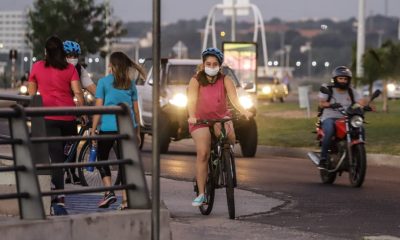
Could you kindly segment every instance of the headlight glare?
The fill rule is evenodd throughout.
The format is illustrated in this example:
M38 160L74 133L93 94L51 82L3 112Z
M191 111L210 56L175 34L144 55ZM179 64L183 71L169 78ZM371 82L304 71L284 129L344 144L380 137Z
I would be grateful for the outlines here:
M265 94L270 94L272 90L271 91L271 87L267 86L262 88L262 92Z
M27 87L23 85L23 86L20 87L20 93L25 94L27 93L28 89Z
M393 83L389 83L391 84L387 84L387 90L391 92L394 91L395 91L396 87Z
M253 103L252 99L248 96L241 96L239 99L240 103L244 109L248 109L252 107L253 107L254 104Z
M178 93L174 95L172 99L169 100L169 102L173 105L177 106L178 107L182 107L182 108L187 106L187 97L186 95L181 93Z
M350 123L353 127L357 128L362 127L364 122L362 117L360 116L353 116L351 119Z

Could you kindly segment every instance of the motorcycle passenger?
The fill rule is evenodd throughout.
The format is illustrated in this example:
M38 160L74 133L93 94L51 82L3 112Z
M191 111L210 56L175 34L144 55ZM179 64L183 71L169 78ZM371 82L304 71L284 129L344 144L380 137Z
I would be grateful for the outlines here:
M189 116L188 120L189 126L189 130L195 143L197 155L196 160L196 176L199 194L192 202L192 206L197 207L205 203L206 199L204 195L205 191L205 185L207 177L208 161L210 154L211 136L208 125L196 125L197 119L218 119L230 117L230 113L228 107L227 97L236 109L247 118L250 118L253 114L242 107L239 102L235 86L232 80L229 76L224 75L221 71L221 66L224 59L223 53L218 48L208 48L202 52L202 60L203 64L197 74L191 78L188 88L188 112ZM229 121L224 124L227 131L227 136L231 144L235 144L235 135L232 121ZM220 135L221 124L214 124L215 135Z
M329 168L328 153L332 138L335 133L335 121L342 117L341 113L335 110L340 107L346 108L350 106L354 103L358 103L361 105L365 104L364 100L360 97L359 93L354 89L351 86L352 73L350 69L345 66L339 66L334 69L332 73L333 86L328 86L332 91L332 97L330 97L326 94L319 92L318 99L319 97L319 106L322 110L322 113L320 117L321 124L324 134L323 141L322 139L321 153L319 165L320 168L327 169Z

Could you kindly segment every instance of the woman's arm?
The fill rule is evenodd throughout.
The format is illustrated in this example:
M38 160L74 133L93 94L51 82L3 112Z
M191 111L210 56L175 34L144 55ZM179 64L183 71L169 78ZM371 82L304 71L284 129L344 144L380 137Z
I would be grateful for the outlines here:
M84 98L81 85L79 80L73 80L75 81L71 81L71 88L78 102L78 106L83 106L84 104Z
M28 92L29 96L32 96L36 95L37 91L37 83L35 82L30 81L29 83L28 81Z
M229 76L225 76L224 81L225 88L229 99L233 106L243 115L248 119L249 118L253 116L253 114L242 107L242 106L239 101L237 94L236 88L232 80Z
M198 83L197 79L193 78L191 78L188 88L188 95L187 93L188 99L188 113L189 117L188 122L193 124L196 123L195 113L196 111L196 107L198 96L199 83Z
M137 124L136 132L138 140L138 145L140 145L140 117L139 106L138 101L133 101L133 109L134 113L135 121Z
M100 121L100 114L95 114L97 115L93 115L93 121L92 126L91 133L93 136L96 132L97 127ZM99 106L103 106L103 99L99 98L96 98L95 106L97 107Z

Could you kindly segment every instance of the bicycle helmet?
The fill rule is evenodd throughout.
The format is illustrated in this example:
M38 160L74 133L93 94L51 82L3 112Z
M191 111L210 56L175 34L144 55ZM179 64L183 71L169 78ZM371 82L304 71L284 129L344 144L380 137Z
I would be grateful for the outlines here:
M352 73L350 69L348 67L344 66L338 66L333 70L332 75L334 86L343 89L347 89L350 85L350 84L352 77ZM346 84L340 83L337 81L337 77L347 77L348 79L348 80Z
M207 56L215 56L221 66L224 60L224 54L217 48L207 48L202 52L202 56L203 62Z
M81 54L81 50L80 46L77 42L71 41L68 40L63 43L64 50L66 54L71 54L69 53L75 54L81 55L79 54Z

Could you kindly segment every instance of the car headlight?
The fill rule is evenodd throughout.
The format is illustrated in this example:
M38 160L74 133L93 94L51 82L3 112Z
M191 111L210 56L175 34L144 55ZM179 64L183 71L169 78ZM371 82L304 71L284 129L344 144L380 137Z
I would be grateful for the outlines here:
M20 87L20 93L22 94L26 94L28 90L27 86L24 86L24 85Z
M353 127L358 128L362 126L363 126L363 124L364 122L362 117L360 116L353 116L351 119L350 123Z
M272 91L271 87L267 86L262 88L262 92L265 94L270 94Z
M187 106L187 97L186 95L181 93L179 93L175 94L172 98L172 99L169 100L169 103L178 107L182 107L183 108Z
M391 92L394 91L395 91L396 87L393 83L389 83L391 84L387 84L387 90Z
M254 104L252 100L249 96L241 96L239 99L240 104L241 104L244 109L248 109L252 107L253 107Z

